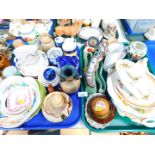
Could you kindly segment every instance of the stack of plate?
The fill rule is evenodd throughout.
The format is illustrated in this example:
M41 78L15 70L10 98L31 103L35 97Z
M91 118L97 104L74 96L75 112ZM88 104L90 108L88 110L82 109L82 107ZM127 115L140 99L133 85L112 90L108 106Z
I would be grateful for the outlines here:
M125 60L120 60L116 62L115 69L114 73L109 74L107 82L108 88L108 92L112 99L120 115L129 117L134 122L142 124L148 127L155 127L155 76L150 73L147 67L147 59L144 59L140 60L136 63L132 62L128 60L124 59Z
M36 81L36 80L30 77L10 76L1 82L0 89L0 127L7 128L13 128L21 126L23 124L32 118L32 117L38 113L42 105L43 99L45 95L45 90Z

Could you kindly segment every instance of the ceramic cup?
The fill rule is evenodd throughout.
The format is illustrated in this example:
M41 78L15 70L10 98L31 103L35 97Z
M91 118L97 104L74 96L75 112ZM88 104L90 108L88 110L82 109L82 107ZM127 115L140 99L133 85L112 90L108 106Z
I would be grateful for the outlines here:
M63 42L62 48L64 52L64 55L67 56L76 56L77 54L77 50L76 52L77 46L77 45L73 38L67 38L66 40L65 38L64 44Z
M64 38L60 36L55 38L55 43L57 47L61 47L64 42Z
M63 55L62 49L58 47L52 47L51 49L47 51L47 56L51 65L57 65L57 63L56 59L61 56Z
M147 51L147 47L145 43L138 41L133 41L135 42L131 42L131 44L129 46L128 55L130 59L135 60L135 61L140 59L144 57L146 55Z
M18 65L29 65L34 64L38 61L39 57L38 51L38 47L34 45L25 45L23 46L17 47L13 52L15 56L14 61L18 67Z

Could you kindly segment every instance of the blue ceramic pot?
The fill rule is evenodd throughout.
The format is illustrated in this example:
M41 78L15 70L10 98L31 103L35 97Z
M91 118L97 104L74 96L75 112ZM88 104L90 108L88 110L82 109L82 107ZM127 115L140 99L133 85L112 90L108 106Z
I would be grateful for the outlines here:
M56 71L54 69L50 68L49 68L45 70L43 74L44 78L48 81L52 81L55 80L56 76Z
M62 68L67 65L71 65L75 67L77 69L79 66L79 58L76 56L71 56L73 57L67 56L61 56L57 58L57 60L59 68Z

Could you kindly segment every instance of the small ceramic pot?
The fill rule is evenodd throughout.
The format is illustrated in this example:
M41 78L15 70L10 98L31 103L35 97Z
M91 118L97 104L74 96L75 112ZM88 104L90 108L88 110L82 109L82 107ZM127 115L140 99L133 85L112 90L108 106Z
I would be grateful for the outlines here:
M129 46L128 54L129 58L135 61L136 61L142 58L146 55L147 51L147 47L145 43L138 41L133 41L135 42L131 42L131 44Z
M10 63L4 55L5 54L0 54L0 68L1 70L4 69L4 68L9 66L10 64Z
M50 85L54 87L59 84L60 80L59 73L59 69L57 67L51 66L49 67L48 67L42 70L39 75L38 79L41 84L46 87L48 87Z
M94 52L96 49L97 51L97 49L99 45L99 39L95 37L90 37L87 42L86 45L88 53L89 52Z
M64 42L64 38L60 36L55 38L55 43L57 47L61 47L62 46Z
M6 78L6 77L18 75L19 74L16 67L14 66L8 66L10 67L6 67L2 72L2 76Z
M80 86L80 82L81 83L79 75L75 67L71 65L67 65L63 67L60 72L60 86L63 91L69 94L71 94L77 92Z
M56 61L58 57L62 56L63 54L62 49L58 47L52 47L51 49L47 51L47 56L51 65L57 65L57 61Z
M77 70L79 66L79 58L76 56L71 56L73 57L69 56L61 56L57 58L57 60L59 68L62 68L67 65L71 65L75 67Z
M53 47L55 47L54 41L53 40L49 34L45 33L44 33L40 36L40 40L41 46L40 45L42 51L43 50L45 52L46 52L52 48Z
M91 20L89 19L85 19L83 22L83 26L87 26L85 27L90 26L91 26Z
M69 38L65 39L65 40L62 46L63 51L65 56L77 56L77 45L74 40L75 39Z
M24 41L26 41L30 44L35 44L37 41L37 33L34 28L31 24L25 24L21 26L19 31L20 33L20 35Z

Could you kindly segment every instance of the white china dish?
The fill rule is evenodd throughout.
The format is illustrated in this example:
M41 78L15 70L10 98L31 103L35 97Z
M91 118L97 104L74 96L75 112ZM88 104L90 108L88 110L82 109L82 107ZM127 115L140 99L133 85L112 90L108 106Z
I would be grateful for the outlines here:
M103 34L101 29L100 28L92 27L86 27L82 28L79 32L78 35L81 39L88 40L89 38L94 36L95 37L99 39L100 40L102 38Z

